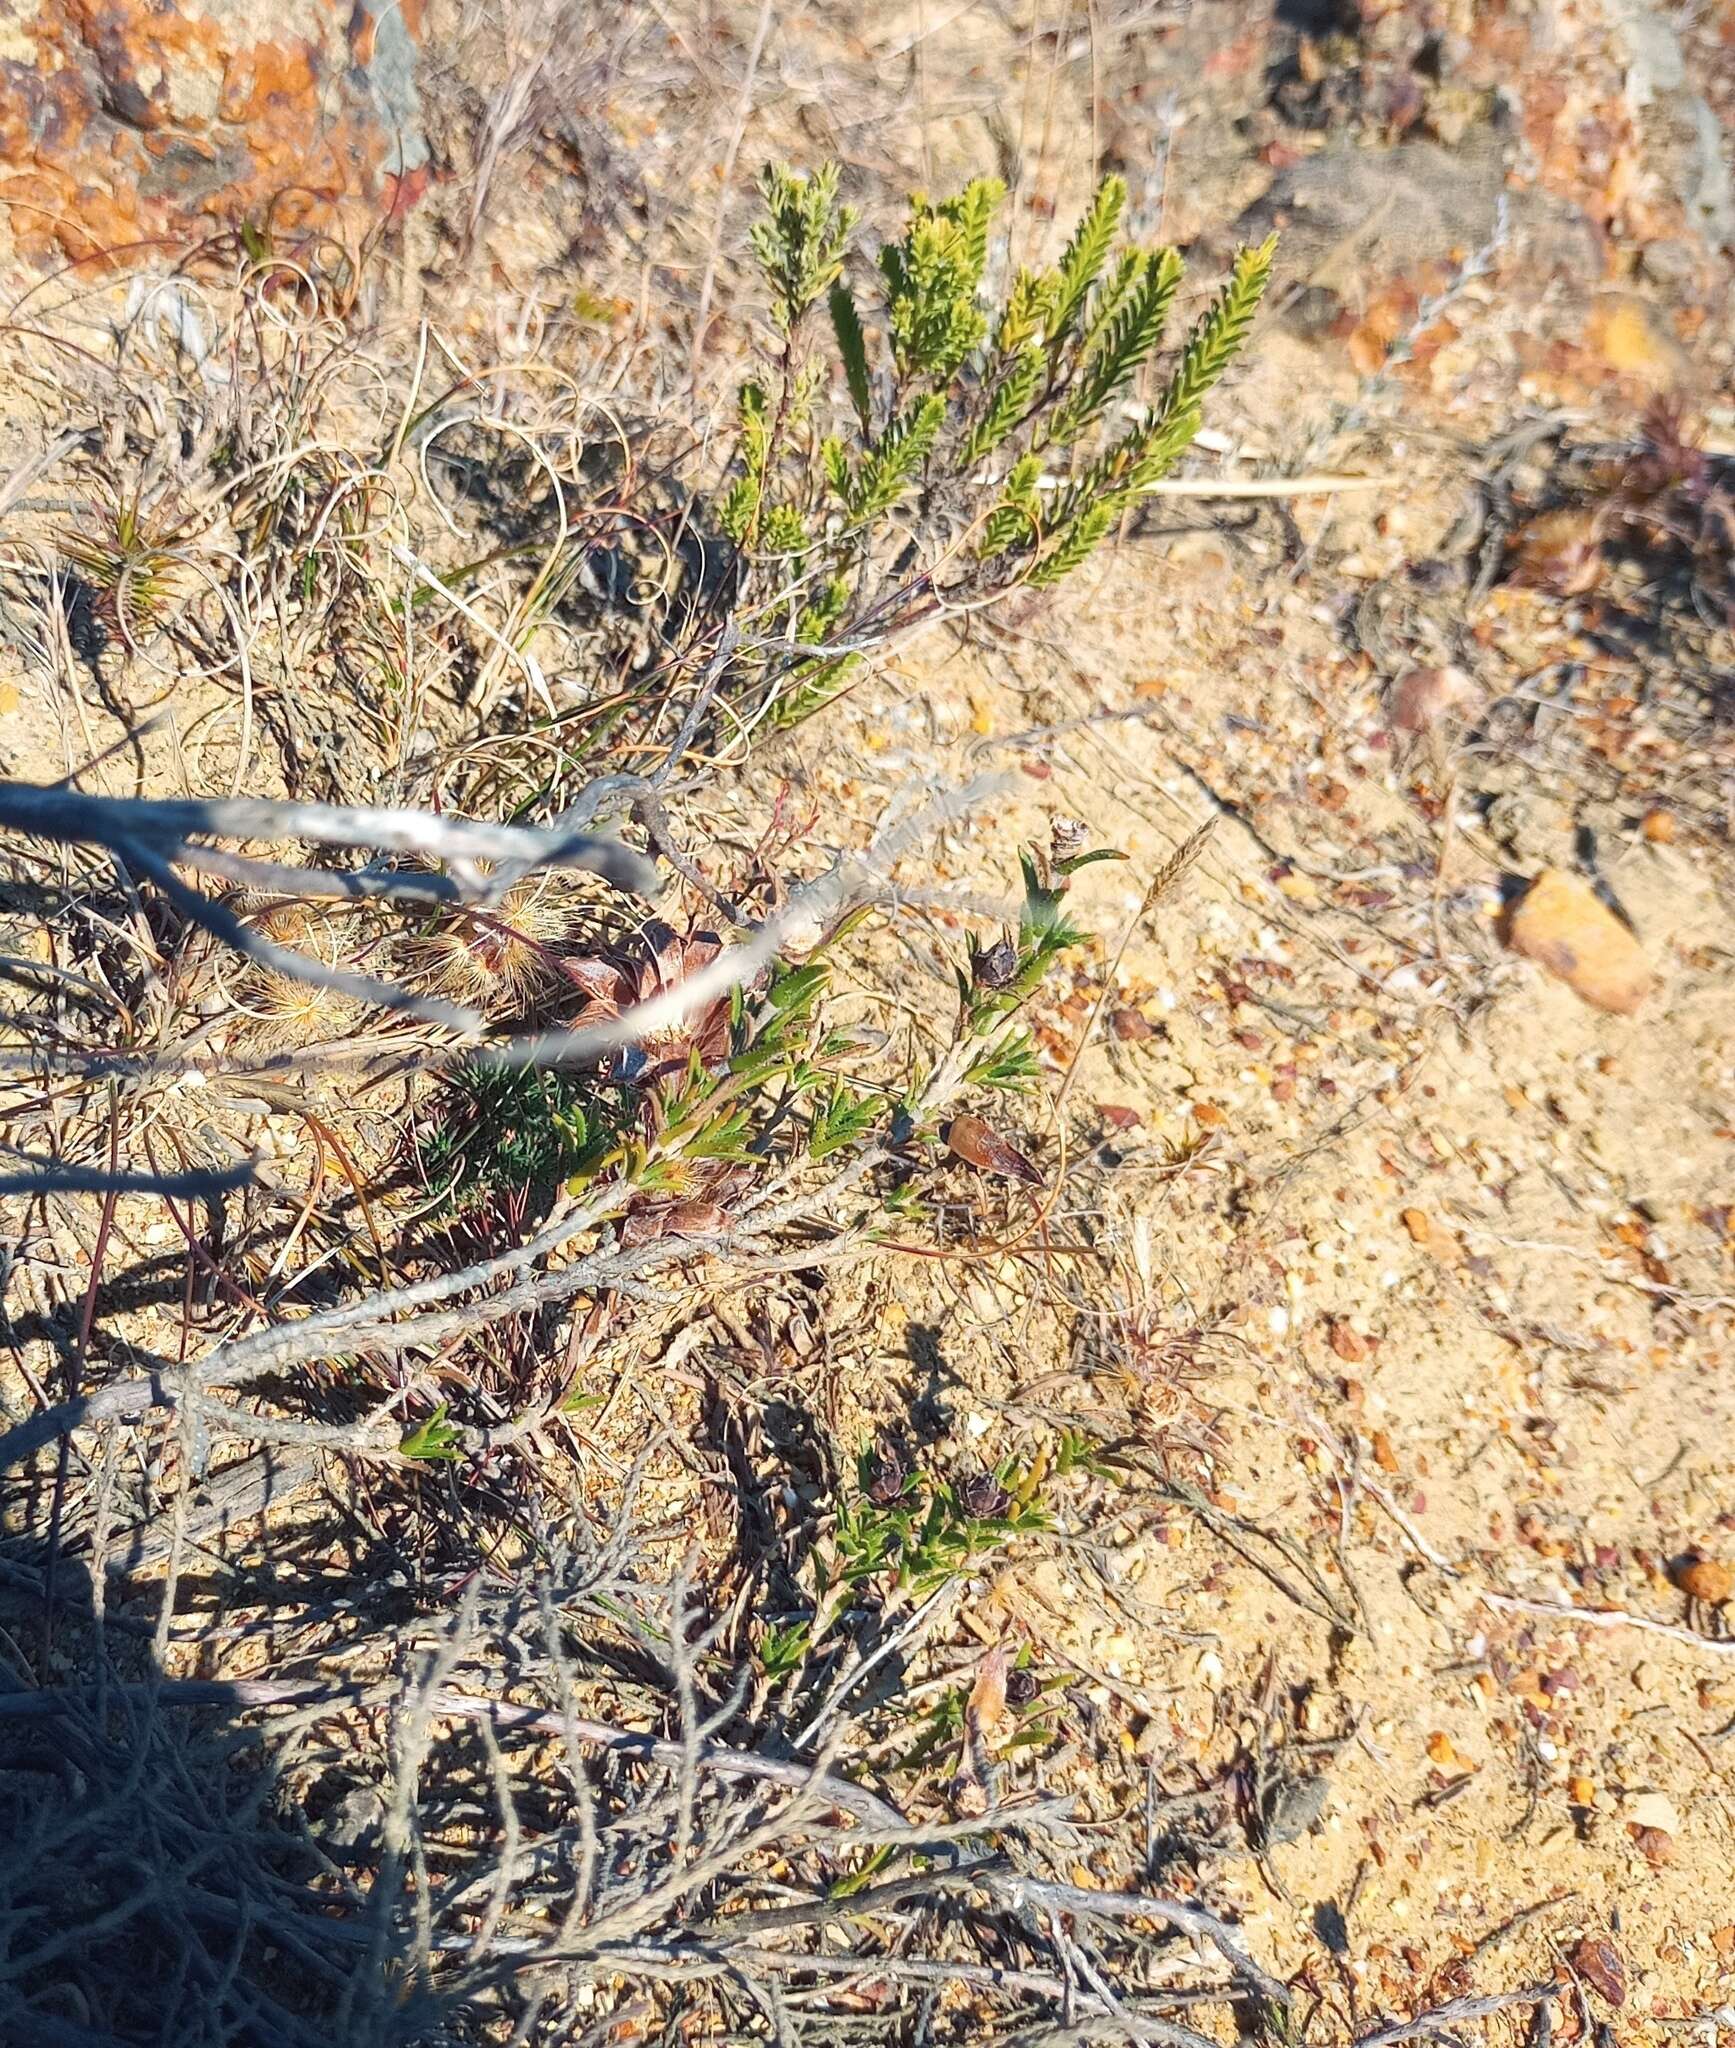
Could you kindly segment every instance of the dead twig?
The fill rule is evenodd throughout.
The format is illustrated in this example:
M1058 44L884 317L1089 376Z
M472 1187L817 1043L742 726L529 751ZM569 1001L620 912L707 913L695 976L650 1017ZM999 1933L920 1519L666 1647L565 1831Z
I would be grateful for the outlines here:
M31 1168L30 1172L0 1175L0 1195L32 1195L70 1193L159 1196L171 1199L209 1200L251 1184L254 1172L250 1163L227 1169L190 1170L182 1173L148 1174L122 1172L106 1173L98 1170L62 1165L50 1159L26 1159L22 1162Z
M584 1744L669 1765L689 1761L696 1770L725 1777L749 1778L814 1795L899 1840L909 1831L901 1813L878 1795L826 1771L822 1763L800 1764L726 1748L720 1744L666 1741L596 1721L441 1689L431 1694L426 1709L436 1716L486 1722L495 1730L567 1735ZM267 1680L164 1680L153 1683L46 1689L0 1694L0 1721L49 1719L127 1701L189 1709L328 1706L332 1709L384 1704L392 1695L375 1689Z
M654 870L644 856L618 841L557 825L544 828L448 818L409 808L322 805L251 798L151 799L96 796L65 788L0 780L0 827L65 844L95 844L114 851L145 846L162 859L178 860L196 838L225 838L268 843L296 840L322 845L408 853L447 864L455 889L450 899L486 908L497 902L502 886L476 869L475 862L586 869L631 894L653 895L658 887ZM396 884L408 895L428 900L428 877L404 876Z
M1521 2007L1542 2006L1560 1994L1562 1987L1558 1982L1550 1982L1505 1993L1457 1998L1407 2021L1395 2023L1356 2037L1352 2048L1395 2048L1397 2044L1441 2034L1450 2026Z
M1095 1916L1117 1920L1144 1918L1211 1944L1239 1976L1273 2004L1285 2007L1291 2002L1289 1988L1260 1968L1239 1944L1228 1925L1199 1905L1142 1894L1099 1892L1081 1887L1017 1876L983 1878L984 1888L1016 1907L1035 1906L1083 1917Z
M1533 1614L1565 1620L1577 1625L1607 1629L1628 1627L1690 1645L1709 1654L1735 1657L1735 1639L1725 1640L1710 1637L1684 1626L1662 1622L1618 1608L1581 1608L1569 1602L1517 1597L1483 1589L1477 1594L1482 1603L1498 1611Z

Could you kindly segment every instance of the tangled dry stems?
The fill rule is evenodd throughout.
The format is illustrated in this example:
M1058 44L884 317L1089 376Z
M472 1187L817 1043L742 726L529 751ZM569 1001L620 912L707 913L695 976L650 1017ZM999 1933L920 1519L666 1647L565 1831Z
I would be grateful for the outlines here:
M320 1159L305 1195L243 1163L197 1165L199 1120L171 1113L189 1075L233 1103L382 1056L400 1073L472 1060L594 1062L732 1000L750 1008L780 956L805 956L853 910L930 898L899 866L996 791L910 789L874 835L721 889L686 848L721 778L771 720L789 591L750 605L721 578L683 484L697 428L579 379L543 332L482 360L449 336L355 317L362 281L327 251L209 252L114 305L115 362L73 353L48 319L12 323L5 342L48 427L74 394L91 416L13 474L0 624L83 718L82 674L120 648L133 681L207 690L173 725L177 769L228 797L160 802L87 796L66 782L0 789L0 820L35 839L19 867L85 920L12 1063L22 1125L53 1131L57 1149L5 1184L88 1259L60 1379L0 1440L25 1539L6 1569L40 1610L44 1655L0 1701L10 1825L0 1857L0 2030L45 2043L586 2042L645 2036L788 2042L1207 2042L1202 2024L1277 2032L1290 1994L1201 1903L1072 1883L1081 1837L1068 1801L1013 1797L965 1815L923 1790L913 1818L889 1769L908 1737L871 1680L919 1653L948 1610L904 1588L830 1600L831 1644L773 1684L740 1602L703 1594L643 1529L634 1487L605 1518L555 1433L572 1381L549 1358L610 1339L622 1374L652 1374L668 1308L872 1249L910 1138L891 1116L824 1159L763 1145L721 1215L646 1242L628 1238L629 1177L558 1190L539 1229L430 1261L325 1114L294 1096ZM572 927L539 893L561 866L649 896L660 865L733 939L706 965L599 1024L546 1016ZM175 1352L93 1343L118 1203L148 1193L167 1203L207 1302L189 1284ZM970 1089L982 1048L964 1037L883 1086L912 1131L934 1126ZM230 1044L189 993L222 947L241 1002L284 1041ZM1128 1380L1167 1378L1133 1288L1103 1316ZM425 922L357 926L395 973L362 972L311 909L326 902ZM542 84L510 78L487 108L487 169L498 169ZM906 574L833 655L883 648L908 621ZM224 1534L259 1524L262 1562L218 1615ZM742 654L773 689L743 701L724 686ZM365 1009L390 1029L307 1048L305 1030L348 1031ZM285 856L307 843L375 857L321 868ZM123 747L162 737L134 698ZM94 538L66 545L68 511L93 521ZM201 1658L255 1675L189 1678ZM217 1203L246 1197L225 1243ZM323 1200L327 1152L349 1187Z
M567 618L574 546L633 500L656 430L609 413L539 362L462 369L430 411L424 384L449 345L419 333L409 354L322 306L325 279L278 258L222 286L186 273L131 303L96 439L60 439L14 480L7 621L77 705L79 664L113 659L216 692L174 732L190 781L207 784L219 729L231 791L268 774L265 736L305 744L310 674L342 688L372 729L370 747L316 751L329 801L102 799L64 784L0 791L0 819L32 837L29 863L131 941L120 962L76 949L14 1070L57 1101L57 1148L9 1184L35 1202L98 1199L88 1309L94 1309L116 1205L143 1194L190 1205L245 1194L281 1288L189 1350L100 1368L83 1343L67 1391L0 1441L29 1541L7 1566L80 1678L11 1695L1 1709L13 1827L1 1870L0 2027L38 2041L583 2041L638 2022L813 2041L955 2031L966 2007L1010 2033L1091 2015L1144 2039L1198 2038L1178 2017L1203 1990L1230 2002L1284 1996L1210 1914L1177 1901L1108 1901L1088 1924L1060 1875L1072 1836L1062 1802L914 1822L859 1773L865 1694L822 1668L772 1700L737 1633L645 1551L629 1502L612 1530L551 1489L547 1457L561 1390L508 1372L505 1401L465 1413L464 1469L501 1477L523 1564L478 1580L441 1621L379 1564L311 1603L294 1593L294 1557L315 1555L320 1473L386 1472L437 1549L471 1550L442 1468L405 1449L408 1417L435 1397L426 1362L562 1316L621 1318L795 1262L808 1269L868 1248L866 1196L899 1149L884 1133L815 1167L785 1158L740 1195L718 1228L631 1244L619 1227L632 1190L610 1180L558 1199L539 1231L402 1283L298 1296L290 1248L327 1239L313 1187L287 1239L259 1161L201 1165L183 1077L318 1073L369 1048L296 1041L395 1015L394 1058L596 1059L728 998L861 905L899 901L899 864L994 791L910 792L868 846L788 877L756 908L724 898L678 844L689 763L709 778L747 739L718 687L755 621L718 612L646 667L641 643L621 654L626 728L573 774L595 692L562 710L562 675L595 674L594 607ZM587 1030L536 1023L572 921L542 896L550 867L586 867L614 887L658 889L657 860L737 937L710 966ZM271 1648L263 1679L174 1677L186 1644L212 1635L200 1561L224 1529L295 1511L265 1550L287 1574L241 1634L313 1624L309 1650ZM547 484L550 532L458 589L450 568L466 488L487 489L478 436L513 450ZM98 539L69 555L32 507L56 460L98 478ZM226 1049L191 1005L200 929L220 990L255 1028ZM620 463L601 514L570 503L597 421ZM431 757L411 743L466 666L465 739ZM931 1120L967 1085L968 1046L935 1060L909 1110ZM136 435L170 388L193 416L183 465ZM421 919L374 952L394 973L358 972L359 916ZM533 779L549 823L500 827L459 818L511 806ZM874 1614L870 1604L840 1634L850 1673L873 1667ZM138 1421L166 1415L140 1494ZM195 1262L219 1275L190 1208L180 1224ZM1190 1961L1194 1940L1222 1950L1216 1978ZM612 821L643 833L645 853L596 831ZM349 865L306 865L303 846L337 847ZM445 607L446 629L424 628L417 594ZM822 1753L796 1737L825 1708ZM159 1573L144 1635L135 1592ZM216 491L195 481L225 439ZM359 1179L347 1212L375 1223ZM343 1162L334 1126L308 1127Z
M840 1776L834 1754L797 1758L775 1725L743 1728L743 1689L685 1581L656 1584L626 1524L598 1539L577 1514L578 1543L550 1537L543 1566L512 1591L472 1591L420 1652L361 1611L320 1662L375 1679L288 1675L231 1685L127 1680L105 1661L94 1684L5 1700L17 1828L0 1865L8 1928L0 1995L18 2039L132 2038L141 2024L193 2042L428 2041L586 2039L607 2014L626 2021L652 1986L712 2025L788 2041L897 2036L949 1986L967 1988L1012 2027L1060 2008L1123 2021L1127 2038L1200 2039L1159 2016L1198 2001L1191 1944L1218 1960L1214 1997L1282 2003L1285 1995L1212 1914L1179 1901L1086 1895L1051 1874L1075 1838L1060 1803L1035 1800L967 1822L912 1826L882 1798ZM599 1695L633 1718L669 1716L669 1738L637 1733L594 1711ZM874 1882L839 1889L869 1851ZM179 1597L171 1569L159 1633Z

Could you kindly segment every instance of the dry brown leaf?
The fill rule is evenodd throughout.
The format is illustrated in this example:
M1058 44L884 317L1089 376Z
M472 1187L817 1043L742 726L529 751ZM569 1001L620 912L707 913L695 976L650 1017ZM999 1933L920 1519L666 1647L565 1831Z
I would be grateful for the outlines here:
M1009 1661L1007 1652L1003 1646L987 1652L979 1666L966 1709L968 1725L980 1740L992 1739L1005 1719L1007 1708L1007 1677Z
M984 1172L1038 1186L1043 1185L1043 1175L1035 1165L980 1117L966 1113L953 1117L946 1131L946 1142L953 1155Z

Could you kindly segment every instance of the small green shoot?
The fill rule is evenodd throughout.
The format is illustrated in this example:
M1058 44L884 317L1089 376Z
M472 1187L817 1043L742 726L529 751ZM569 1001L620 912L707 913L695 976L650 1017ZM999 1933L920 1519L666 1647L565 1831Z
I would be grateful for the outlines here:
M448 1421L448 1405L442 1402L432 1414L403 1437L399 1445L400 1454L409 1459L428 1462L455 1462L463 1457L461 1431Z
M741 658L740 675L772 674L767 710L778 727L809 717L846 687L856 655L845 643L865 618L882 628L889 599L904 617L1066 577L1091 555L1133 502L1184 455L1202 424L1204 402L1243 347L1270 277L1275 244L1245 249L1142 408L1129 403L1160 351L1184 275L1174 247L1114 247L1128 196L1121 178L1105 177L1055 267L1016 272L998 298L988 292L1003 185L980 177L946 199L914 194L901 235L881 246L871 267L851 263L855 213L840 203L837 165L808 174L772 164L759 180L764 212L751 237L780 351L740 388L734 462L719 508L720 525L747 560L749 580L813 659ZM949 536L962 509L971 543L939 547L943 567L911 570L911 538L929 507L944 505ZM828 320L809 320L823 299Z
M766 1628L759 1650L760 1667L767 1680L775 1684L799 1671L807 1658L811 1644L811 1624L804 1620L786 1624L772 1624Z

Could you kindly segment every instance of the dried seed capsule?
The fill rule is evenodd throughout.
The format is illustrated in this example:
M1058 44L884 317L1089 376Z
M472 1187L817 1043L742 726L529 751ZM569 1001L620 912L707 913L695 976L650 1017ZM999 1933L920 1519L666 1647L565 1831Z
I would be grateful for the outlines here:
M1010 940L1002 937L996 944L972 954L971 963L972 981L976 987L994 990L1006 987L1013 979L1017 971L1017 952Z
M992 1473L976 1473L962 1481L959 1487L959 1498L967 1513L979 1520L992 1520L1004 1516L1011 1504L1011 1497Z
M960 1114L952 1119L946 1130L946 1141L953 1155L982 1171L1036 1186L1042 1185L1043 1177L1039 1169L981 1118L968 1114Z

